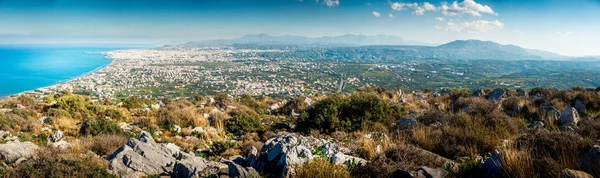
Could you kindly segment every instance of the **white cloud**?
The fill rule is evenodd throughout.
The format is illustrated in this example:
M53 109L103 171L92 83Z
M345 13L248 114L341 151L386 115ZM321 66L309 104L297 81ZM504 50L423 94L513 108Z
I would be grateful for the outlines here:
M339 5L340 4L339 0L322 0L322 3L330 7L335 7ZM319 3L319 0L316 0L317 3Z
M468 33L485 33L495 29L502 29L505 25L497 20L493 21L480 20L476 20L478 21L466 22L455 23L453 22L447 22L445 28L444 26L443 30L451 32ZM437 29L442 29L441 27Z
M483 5L478 3L473 0L464 0L461 2L455 1L451 4L446 2L442 2L440 6L438 7L428 2L424 2L421 6L417 3L403 3L397 2L391 3L391 7L393 10L400 11L408 9L413 9L413 15L424 15L428 11L441 11L443 15L450 16L470 15L473 16L482 16L482 14L487 14L498 15L491 7L487 5Z
M412 15L425 15L423 14L427 11L436 11L437 9L434 5L428 2L424 2L420 7L418 3L402 3L396 2L391 4L391 8L394 10L398 11L402 11L408 9L412 9L413 11Z
M394 15L391 13L390 13L387 15L391 18L394 18Z
M479 4L477 3L473 0L463 0L463 2L459 3L455 1L451 4L446 3L448 2L442 2L442 4L439 8L444 15L451 16L457 16L467 14L465 15L478 16L482 16L482 12L484 14L490 14L497 15L492 8L486 5Z
M374 11L372 12L373 16L377 17L381 17L381 14L378 12Z
M566 37L571 35L575 33L572 31L567 31L565 32L555 32L555 34L562 37Z
M523 34L522 35L527 33L519 30L516 30L515 33L519 34Z
M434 19L441 22L446 20L444 19L446 18L441 17L437 17Z

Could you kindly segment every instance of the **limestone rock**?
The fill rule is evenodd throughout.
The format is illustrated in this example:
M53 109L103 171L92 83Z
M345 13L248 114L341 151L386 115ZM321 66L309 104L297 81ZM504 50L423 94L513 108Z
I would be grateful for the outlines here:
M21 159L27 159L33 157L35 154L35 152L38 148L39 147L31 142L19 142L17 139L16 141L12 141L5 144L0 144L0 157L4 163L13 163L18 160Z
M64 136L62 131L58 130L57 131L53 133L54 134L48 136L48 141L53 142L57 142L63 140L65 140Z
M486 94L484 90L482 89L476 89L472 92L472 96L480 97L484 97Z
M338 153L331 157L331 162L332 164L341 165L365 165L368 161L364 159L348 155L346 155L342 153Z
M578 112L582 114L586 112L586 106L581 100L577 99L575 102L575 108Z
M538 115L541 117L538 119L546 124L556 123L558 124L560 117L560 112L555 108L551 106L543 106L538 109Z
M576 125L580 120L579 114L578 113L576 109L572 107L568 107L570 108L567 108L563 111L562 112L560 116L560 120L559 121L561 125L568 124L570 124L571 123Z
M576 161L577 167L584 171L596 171L598 167L599 164L600 166L600 146L598 145L594 145L593 147Z
M500 156L498 152L494 152L492 156L487 159L482 165L482 171L483 169L482 176L487 177L502 177L502 167L501 160Z

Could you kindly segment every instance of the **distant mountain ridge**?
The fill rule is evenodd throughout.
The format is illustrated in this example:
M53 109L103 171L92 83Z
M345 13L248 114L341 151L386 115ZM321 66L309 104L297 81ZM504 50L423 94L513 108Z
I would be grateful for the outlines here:
M317 45L340 46L354 46L377 45L415 45L432 46L432 44L423 43L423 42L405 40L399 37L390 35L376 35L372 36L359 34L349 34L338 36L327 36L312 38L314 37L294 36L289 35L281 36L274 36L266 34L249 34L251 35L246 35L239 38L231 39L222 39L199 42L191 42L187 45L220 45L243 44L260 44L283 45Z
M396 36L388 35L376 35L372 36L359 34L350 34L338 36L311 37L295 36L288 35L282 36L274 36L266 34L252 34L243 36L239 38L231 39L212 40L201 42L191 42L183 45L187 46L233 45L235 44L284 45L315 46L358 48L366 48L371 49L382 48L392 50L393 55L400 56L399 58L432 58L455 59L489 59L512 60L579 60L582 58L573 58L546 51L531 49L527 49L514 45L505 45L490 41L474 40L457 40L437 46L416 41L408 41Z

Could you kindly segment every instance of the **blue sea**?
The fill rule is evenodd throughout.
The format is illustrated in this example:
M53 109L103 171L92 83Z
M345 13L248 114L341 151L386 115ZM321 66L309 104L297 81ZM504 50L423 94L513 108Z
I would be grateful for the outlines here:
M105 58L100 52L105 52L120 49L111 47L68 47L46 46L4 46L0 45L0 98L26 91L61 83L108 65L111 61Z

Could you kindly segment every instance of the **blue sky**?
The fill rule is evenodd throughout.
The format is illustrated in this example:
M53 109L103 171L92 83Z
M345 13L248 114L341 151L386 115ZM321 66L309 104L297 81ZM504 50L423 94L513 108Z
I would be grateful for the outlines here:
M431 0L427 1L413 0L313 0L0 0L0 43L118 43L171 44L221 38L235 38L246 34L265 33L273 35L330 36L349 34L365 34L369 35L384 34L395 35L405 39L440 44L459 39L474 39L489 40L505 44L513 44L528 48L547 50L570 56L600 55L600 0L547 0L543 1L527 0L465 0L451 1Z

